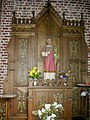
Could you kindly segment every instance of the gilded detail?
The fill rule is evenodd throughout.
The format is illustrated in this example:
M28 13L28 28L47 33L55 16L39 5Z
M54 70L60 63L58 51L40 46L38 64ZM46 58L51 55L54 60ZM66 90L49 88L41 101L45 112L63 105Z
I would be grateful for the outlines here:
M18 111L19 113L23 113L26 112L27 108L27 103L26 105L27 98L27 94L20 91L18 91L17 94L18 106Z
M77 63L70 63L70 71L72 72L73 80L73 84L77 83L76 82L76 79L78 82L79 72L79 64Z
M54 93L53 96L53 103L55 101L59 103L63 103L64 94L62 93L56 92L58 93Z
M35 24L30 24L32 25L16 25L18 26L14 25L12 27L12 31L17 32L25 32L23 31L28 32L34 32L33 29L35 26Z
M72 34L79 34L83 33L83 30L82 29L74 28L69 28L67 27L66 29L66 25L64 29L63 28L63 33Z
M17 84L23 85L27 84L27 80L28 66L28 54L27 56L28 52L28 40L26 39L19 39L18 43L19 41L18 46L18 65L17 72L18 70L17 75Z
M78 41L72 40L69 41L69 45L70 57L72 59L76 59L78 56Z

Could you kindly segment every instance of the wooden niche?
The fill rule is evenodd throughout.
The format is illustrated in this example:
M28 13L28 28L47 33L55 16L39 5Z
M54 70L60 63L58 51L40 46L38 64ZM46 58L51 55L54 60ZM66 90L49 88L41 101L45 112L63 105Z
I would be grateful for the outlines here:
M51 36L53 40L53 45L57 47L59 51L59 59L57 71L57 76L59 72L63 70L70 70L71 72L71 77L70 75L67 82L66 82L62 79L56 78L55 82L53 79L52 81L48 80L46 81L42 80L38 80L36 86L33 86L33 81L29 81L28 96L28 120L36 120L35 116L33 114L32 116L32 111L35 110L39 109L41 106L41 104L47 103L51 103L55 101L56 101L63 104L64 110L62 114L61 115L60 114L58 119L61 120L70 120L75 116L82 115L80 114L86 115L86 103L84 107L85 109L83 113L81 112L82 104L81 102L80 104L80 91L76 86L75 88L76 83L83 83L83 77L87 75L87 55L88 51L87 50L87 46L85 42L84 33L84 23L82 13L81 15L81 19L80 21L74 20L66 20L65 15L65 13L63 13L63 20L58 14L53 7L49 1L46 5L38 15L36 18L36 27L37 29L36 34L38 42L38 59L37 64L38 62L38 67L42 72L43 75L43 61L40 55L40 52L43 47L45 44L46 38L47 36Z
M63 14L63 18L61 18L57 12L53 7L49 1L47 3L41 11L37 16L35 19L34 12L33 13L33 17L30 19L24 19L16 18L15 13L16 12L13 13L12 22L12 26L11 39L7 48L8 54L8 74L7 79L4 83L4 92L7 94L15 94L17 95L16 99L14 99L12 106L11 114L7 117L10 119L23 120L29 119L27 120L35 120L37 119L32 113L33 110L37 110L40 107L41 103L51 103L55 101L59 102L57 103L62 103L64 109L63 113L59 115L58 119L61 120L72 120L72 116L74 116L79 115L80 111L80 103L78 106L79 100L80 102L79 90L75 86L76 83L83 82L83 76L87 74L87 48L84 37L84 23L83 18L82 16L80 21L75 20L71 21L70 20L66 20L64 12ZM39 80L38 81L36 86L33 86L33 81L29 80L28 76L28 72L31 68L35 66L39 68L43 76L43 61L41 57L41 51L42 49L45 45L46 39L49 35L53 40L53 45L57 47L58 49L59 57L57 71L57 75L58 77L60 71L63 70L70 70L72 74L71 75L66 82L64 79L60 79L56 76L56 80L49 81L51 80L44 81L43 78Z

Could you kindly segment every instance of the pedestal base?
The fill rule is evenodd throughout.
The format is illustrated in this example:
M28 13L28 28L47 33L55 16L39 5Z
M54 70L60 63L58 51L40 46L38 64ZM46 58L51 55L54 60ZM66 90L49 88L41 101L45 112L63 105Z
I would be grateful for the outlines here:
M49 80L55 79L55 77L56 73L54 72L44 72L44 80L50 79Z

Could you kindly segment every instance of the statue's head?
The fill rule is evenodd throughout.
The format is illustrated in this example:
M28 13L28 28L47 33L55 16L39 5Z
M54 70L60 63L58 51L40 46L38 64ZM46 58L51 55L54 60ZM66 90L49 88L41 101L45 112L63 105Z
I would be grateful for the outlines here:
M49 45L52 45L52 39L51 38L47 38L46 42L48 46Z

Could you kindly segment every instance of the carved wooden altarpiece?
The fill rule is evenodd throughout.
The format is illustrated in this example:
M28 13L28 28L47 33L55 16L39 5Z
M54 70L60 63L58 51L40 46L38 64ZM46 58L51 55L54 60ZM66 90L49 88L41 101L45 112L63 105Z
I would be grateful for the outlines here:
M78 82L82 82L83 78L87 73L87 48L84 37L84 23L82 15L80 21L74 20L66 20L64 12L63 14L63 18L61 18L57 11L54 8L51 4L49 0L47 3L41 11L37 16L35 19L34 13L33 11L33 16L31 19L25 18L27 19L16 18L15 13L16 12L13 13L12 22L11 40L10 41L7 48L8 54L8 75L7 79L4 84L4 92L8 94L13 94L13 93L17 95L17 97L15 101L12 105L13 108L11 112L12 112L9 118L19 119L18 116L23 120L27 119L30 120L36 120L36 119L32 114L32 110L38 109L41 103L49 102L50 103L54 101L56 101L63 104L64 108L64 111L62 115L60 115L59 119L62 120L71 120L73 114L74 115L78 115L80 110L80 106L78 106L79 96L76 96L79 91L79 90L75 88L75 84ZM73 75L69 77L67 81L64 81L64 79L59 79L59 78L54 81L48 81L50 80L44 81L43 78L37 82L37 86L33 86L33 81L29 81L28 75L28 71L33 67L35 66L40 69L43 75L43 61L40 54L41 50L44 46L46 41L46 39L49 35L53 40L53 45L57 47L58 48L59 58L58 62L57 75L61 70L65 70L69 69ZM73 107L74 105L73 110L72 109L72 105Z

